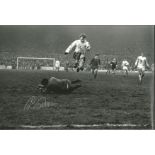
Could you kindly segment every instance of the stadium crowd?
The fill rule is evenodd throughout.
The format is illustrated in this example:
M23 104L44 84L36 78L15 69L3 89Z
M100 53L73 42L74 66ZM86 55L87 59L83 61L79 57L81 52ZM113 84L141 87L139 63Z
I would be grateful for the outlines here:
M19 69L40 69L41 67L42 66L51 67L53 66L53 62L51 60L47 60L29 59L19 59L18 65L19 67ZM101 62L101 66L100 64L99 69L103 70L108 68L107 67L108 63L114 58L116 58L117 62L117 69L120 70L121 70L121 64L124 58L123 56L117 55L105 55L101 54L99 55ZM20 55L2 55L1 53L0 58L0 66L6 66L4 67L11 66L13 70L17 68L17 57L22 56ZM54 55L50 55L38 56L34 56L40 58L40 57L49 58L55 58L55 60L59 60L61 62L61 66L64 67L66 67L66 62L69 69L73 67L73 63L72 58L68 58L68 60L66 60L63 54L56 54ZM130 66L129 70L133 71L134 69L135 58L131 57L133 56L129 56L125 58L129 61ZM89 65L91 58L91 56L88 56L86 60L85 69L85 70L89 70ZM28 55L28 57L33 57L33 55Z
M19 59L18 65L19 67L19 69L27 69L34 70L35 68L35 70L39 69L43 66L44 66L48 67L53 66L53 62L52 61L43 59L44 60L32 59Z

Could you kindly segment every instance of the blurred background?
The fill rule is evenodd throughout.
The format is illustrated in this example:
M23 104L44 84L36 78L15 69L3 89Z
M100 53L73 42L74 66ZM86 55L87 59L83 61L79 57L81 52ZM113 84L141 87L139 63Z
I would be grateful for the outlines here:
M16 60L17 56L23 56L46 57L52 57L60 60L62 65L65 61L64 54L65 49L70 45L70 43L79 38L80 33L87 33L87 39L90 43L92 48L90 53L87 56L87 62L96 54L94 53L99 53L103 66L106 61L110 60L114 57L116 57L120 63L123 58L127 58L131 65L142 51L148 59L148 60L151 65L154 61L154 26L148 25L88 25L90 26L84 25L26 25L28 26L20 25L0 25L0 65L12 65L16 66ZM70 55L71 59L73 57Z

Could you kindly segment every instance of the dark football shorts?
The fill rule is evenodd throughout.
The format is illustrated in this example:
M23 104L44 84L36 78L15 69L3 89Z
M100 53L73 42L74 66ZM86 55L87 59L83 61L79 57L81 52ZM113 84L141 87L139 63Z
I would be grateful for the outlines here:
M79 60L81 55L81 53L78 53L74 52L73 57L75 60Z

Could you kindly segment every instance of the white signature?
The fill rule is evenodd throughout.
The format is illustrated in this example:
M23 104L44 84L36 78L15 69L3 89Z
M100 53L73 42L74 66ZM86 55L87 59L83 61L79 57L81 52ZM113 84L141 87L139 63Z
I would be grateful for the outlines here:
M54 106L56 104L58 104L53 102L48 102L46 98L46 97L33 96L29 98L24 107L24 110L28 110L33 109L34 110L35 109L36 110L47 107Z

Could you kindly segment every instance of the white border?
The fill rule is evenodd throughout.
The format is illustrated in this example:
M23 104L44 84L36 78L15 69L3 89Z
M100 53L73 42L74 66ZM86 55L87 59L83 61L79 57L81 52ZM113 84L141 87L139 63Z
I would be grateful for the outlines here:
M43 154L50 155L52 154L57 155L82 155L104 155L102 154L111 155L116 155L114 154L121 155L146 155L146 154L150 155L154 155L154 143L149 139L155 139L155 136L153 131L114 131L109 131L105 130L104 132L100 130L98 131L94 130L76 131L71 130L61 131L57 131L38 130L34 131L1 131L1 138L4 141L0 141L1 148L0 152L4 155L8 155L12 154L19 155L35 154L39 155Z
M22 0L1 0L0 3L1 8L0 9L0 24L23 25L82 25L112 25L151 25L155 24L154 14L155 14L154 4L154 0L96 0L67 0Z
M43 0L45 1L37 0L0 0L0 24L3 25L64 25L132 25L155 25L155 17L154 0L146 0L148 1L140 0L97 0L93 1L87 0L80 0L76 1L70 0ZM93 155L104 155L102 154L111 155L117 154L120 155L154 155L154 147L155 131L117 131L100 131L92 131L88 130L82 131L50 131L48 130L41 131L36 131L0 131L0 147L1 145L0 153L4 155L11 155L9 154L22 155L35 154L39 155L43 154L48 155L54 154L55 155L65 155L63 154L72 155ZM84 16L86 18L80 18Z

